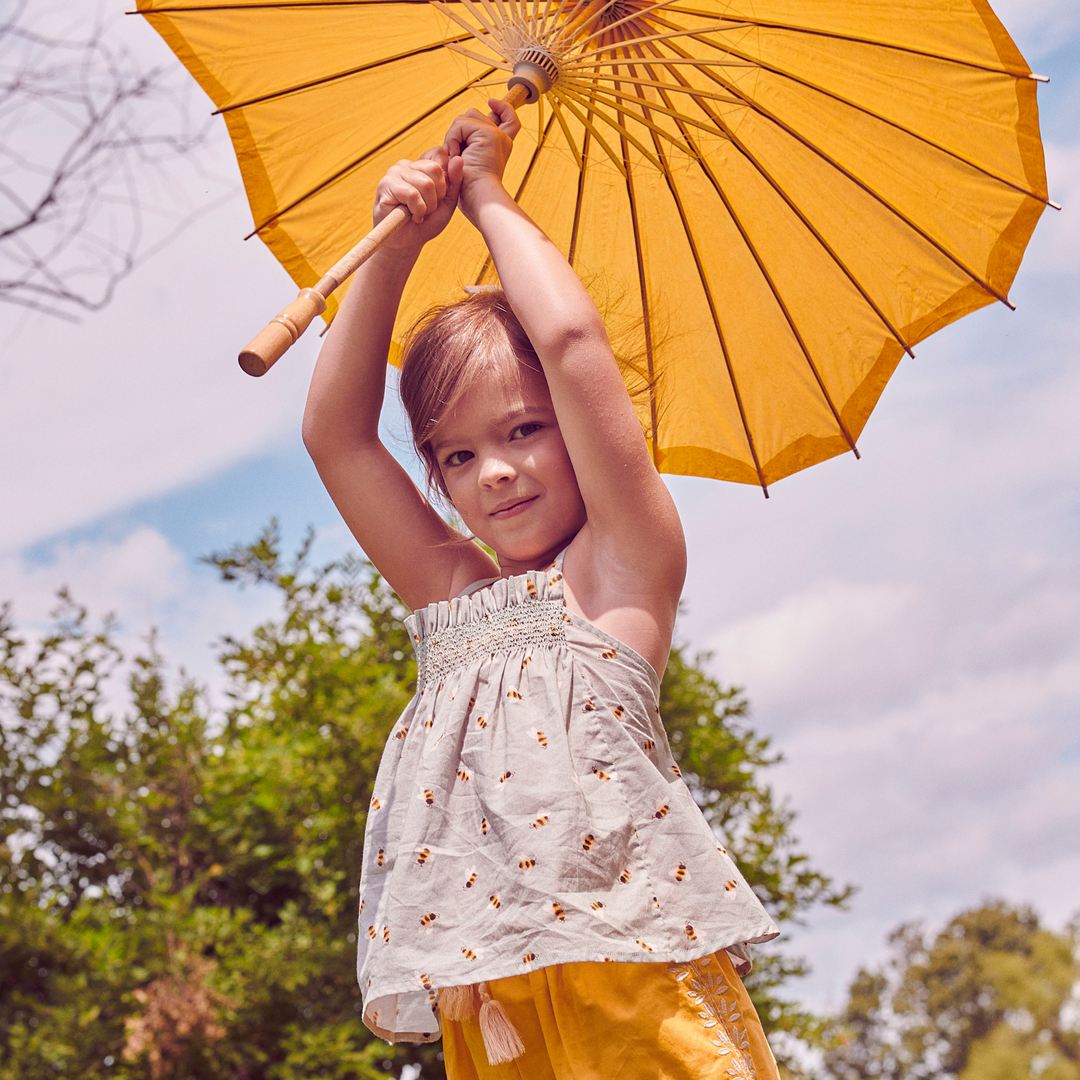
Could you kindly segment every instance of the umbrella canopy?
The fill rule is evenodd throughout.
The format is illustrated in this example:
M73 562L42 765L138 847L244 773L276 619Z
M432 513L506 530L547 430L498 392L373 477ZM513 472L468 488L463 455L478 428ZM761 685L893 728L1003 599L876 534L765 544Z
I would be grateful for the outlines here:
M538 65L553 82L524 123L504 182L522 206L565 252L611 322L618 348L630 355L628 379L659 470L763 485L853 448L899 358L928 335L981 306L1006 298L1028 240L1048 200L1033 74L985 0L458 0L138 0L138 7L196 77L228 123L259 235L301 288L311 286L367 229L374 186L390 164L440 142L454 115L500 93L516 63ZM423 253L402 303L399 332L429 306L496 280L480 236L459 216Z

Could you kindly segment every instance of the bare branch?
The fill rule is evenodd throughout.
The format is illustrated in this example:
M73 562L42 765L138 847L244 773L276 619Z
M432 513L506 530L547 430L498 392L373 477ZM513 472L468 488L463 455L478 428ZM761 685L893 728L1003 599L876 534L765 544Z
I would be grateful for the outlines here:
M121 40L117 15L100 8L88 31L85 6L74 17L71 7L18 0L0 22L0 301L66 319L107 305L120 281L139 263L170 241L198 214L219 204L238 190L237 182L221 173L223 132L213 121L189 78L176 63L146 70Z

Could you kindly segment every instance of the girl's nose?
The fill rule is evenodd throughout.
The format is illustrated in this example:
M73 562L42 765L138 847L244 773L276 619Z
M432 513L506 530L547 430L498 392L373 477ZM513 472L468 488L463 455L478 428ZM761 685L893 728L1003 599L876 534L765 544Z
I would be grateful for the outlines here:
M503 482L514 479L515 471L509 462L498 455L488 455L482 460L479 475L481 485L488 487L494 487Z

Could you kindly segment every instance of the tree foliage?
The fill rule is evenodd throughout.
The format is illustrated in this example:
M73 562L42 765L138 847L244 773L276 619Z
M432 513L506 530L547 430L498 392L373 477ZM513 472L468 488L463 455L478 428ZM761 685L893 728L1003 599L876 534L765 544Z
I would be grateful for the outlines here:
M1030 907L1012 907L999 899L958 915L936 936L917 923L902 924L889 938L893 956L883 968L859 971L850 988L847 1007L832 1034L832 1045L825 1058L829 1074L839 1080L1031 1080L1080 1080L1080 936L1075 925L1058 934L1042 928Z
M63 595L52 633L33 644L18 633L7 611L0 621L0 1047L0 1080L38 1080L45 1077L214 1078L231 1075L244 1080L349 1080L399 1075L407 1064L430 1078L443 1074L437 1046L385 1046L362 1027L355 975L355 903L366 809L385 738L413 691L415 668L399 602L367 564L350 559L312 568L307 543L294 560L283 559L273 527L254 542L210 559L225 580L276 589L281 613L243 640L224 639L219 654L228 693L227 707L212 712L199 688L184 680L171 689L154 645L125 668L108 625L92 630L85 612ZM776 758L746 723L747 702L676 650L663 683L663 710L676 756L710 820L724 832L748 879L779 920L791 919L815 902L838 903L844 894L810 866L791 838L791 812L777 806L761 774ZM798 1010L775 995L796 962L767 958L754 988L767 1027L790 1030L802 1023ZM127 671L127 695L109 688Z

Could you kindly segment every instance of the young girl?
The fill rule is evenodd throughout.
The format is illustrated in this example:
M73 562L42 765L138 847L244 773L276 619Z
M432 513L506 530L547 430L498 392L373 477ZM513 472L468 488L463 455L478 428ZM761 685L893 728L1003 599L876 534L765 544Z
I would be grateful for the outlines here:
M685 547L676 508L654 467L598 313L569 264L505 191L500 180L519 124L511 107L492 101L490 118L473 110L455 120L442 147L391 168L377 189L375 221L403 203L413 218L358 272L318 360L305 415L304 439L331 496L365 552L414 613L407 621L418 656L418 690L387 743L368 813L357 960L367 1026L386 1040L431 1041L442 1035L449 1078L775 1077L775 1065L733 963L748 970L746 943L772 939L776 928L704 821L671 755L658 712L659 677L666 664L685 567ZM393 323L404 285L424 243L443 229L458 208L484 237L505 292L481 294L429 316L406 344L400 384L416 445L432 482L498 561L443 520L379 441L378 424Z

